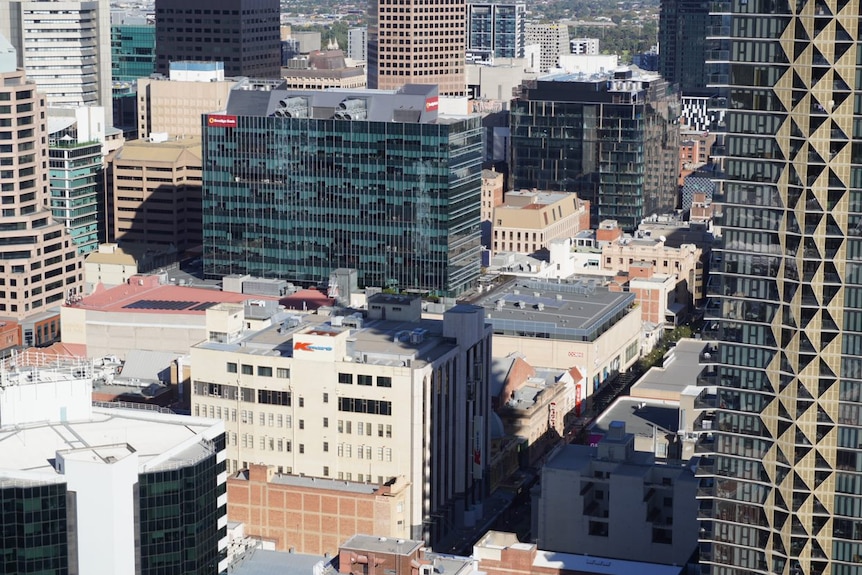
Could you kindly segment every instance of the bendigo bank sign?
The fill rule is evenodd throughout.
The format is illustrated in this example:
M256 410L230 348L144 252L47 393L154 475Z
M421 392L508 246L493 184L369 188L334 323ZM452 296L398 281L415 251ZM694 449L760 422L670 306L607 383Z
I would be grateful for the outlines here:
M233 115L218 115L212 114L207 116L207 125L211 127L215 127L232 128L237 126L237 116Z

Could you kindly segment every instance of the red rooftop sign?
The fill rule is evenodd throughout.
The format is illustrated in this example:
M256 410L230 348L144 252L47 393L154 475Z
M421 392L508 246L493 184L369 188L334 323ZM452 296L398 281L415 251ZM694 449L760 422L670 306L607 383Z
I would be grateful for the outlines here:
M439 106L439 102L438 97L434 96L436 97L427 98L425 103L425 107L427 112L433 111L437 111Z
M207 115L207 126L217 127L232 128L237 126L237 116L233 115Z

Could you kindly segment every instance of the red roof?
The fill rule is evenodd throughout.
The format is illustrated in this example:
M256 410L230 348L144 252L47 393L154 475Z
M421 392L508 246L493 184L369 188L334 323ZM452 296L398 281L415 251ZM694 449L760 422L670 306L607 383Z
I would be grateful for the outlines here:
M284 306L288 310L315 310L321 307L335 305L336 300L327 296L325 293L315 289L303 289L291 295L280 299L280 304Z
M120 311L134 313L160 313L204 315L206 308L200 304L213 303L241 303L249 299L268 300L277 299L272 297L220 291L221 290L164 284L160 284L158 276L133 276L127 283L113 288L96 290L93 294L66 306L101 311ZM180 302L189 304L180 308L172 308L168 306L146 306L146 300L163 303ZM143 308L140 302L145 302Z

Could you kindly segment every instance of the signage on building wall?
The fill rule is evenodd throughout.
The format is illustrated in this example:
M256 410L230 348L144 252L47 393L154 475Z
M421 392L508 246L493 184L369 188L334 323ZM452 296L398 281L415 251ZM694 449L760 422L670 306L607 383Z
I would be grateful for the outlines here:
M580 351L569 351L568 354L569 357L580 358L584 357L584 353Z
M427 98L425 102L425 108L427 112L437 111L439 107L439 99L435 96L436 97Z
M207 116L207 125L213 127L217 127L232 128L237 126L237 116L233 115L216 115L212 114Z
M555 428L556 422L556 402L551 402L549 405L549 425L551 428Z
M315 345L310 342L295 342L293 350L299 350L312 352L319 351L333 351L333 347L329 346Z
M582 389L581 383L577 383L575 387L575 413L576 417L580 417L581 413Z

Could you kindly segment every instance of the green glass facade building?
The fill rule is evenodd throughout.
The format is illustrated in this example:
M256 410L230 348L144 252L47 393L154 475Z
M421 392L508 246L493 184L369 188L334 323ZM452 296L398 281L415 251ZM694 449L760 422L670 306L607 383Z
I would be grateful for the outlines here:
M648 215L673 211L677 202L678 177L680 96L668 83L655 74L636 74L633 70L626 69L591 77L576 75L556 75L525 83L520 94L513 102L510 117L514 189L531 189L576 192L582 199L590 200L593 224L606 219L616 220L623 229L631 232Z
M233 91L225 115L211 115L203 119L204 190L203 213L205 273L212 278L239 273L309 284L324 282L335 268L356 268L360 285L456 296L474 285L480 272L480 210L483 134L479 116L444 117L437 114L437 86L408 85L396 92L298 91Z
M120 24L111 26L111 36L112 78L113 82L134 82L139 78L147 78L155 72L156 26L143 24Z
M722 240L710 278L707 324L714 325L717 341L701 376L702 389L695 429L703 433L699 442L701 573L712 575L862 575L862 141L862 46L859 41L860 4L841 0L732 0L713 3L707 60L711 82L727 110L713 155L721 168L717 201Z
M77 142L71 137L62 136L58 133L52 135L49 145L50 197L50 209L55 220L64 224L76 247L77 253L82 255L97 251L105 216L105 204L102 194L103 179L102 154L102 145L99 141Z

